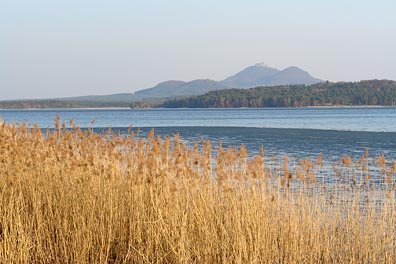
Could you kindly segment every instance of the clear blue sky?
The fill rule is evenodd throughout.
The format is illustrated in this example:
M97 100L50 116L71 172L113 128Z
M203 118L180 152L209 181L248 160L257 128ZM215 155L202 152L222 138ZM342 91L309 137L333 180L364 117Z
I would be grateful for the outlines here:
M252 64L262 62L281 69L291 65L296 65L310 72L313 76L330 81L372 79L396 79L396 0L360 1L356 0L310 1L306 0L296 1L243 1L173 0L167 1L139 0L0 0L0 100L20 98L37 98L129 92L153 86L161 81L172 79L189 80L200 78L222 79Z

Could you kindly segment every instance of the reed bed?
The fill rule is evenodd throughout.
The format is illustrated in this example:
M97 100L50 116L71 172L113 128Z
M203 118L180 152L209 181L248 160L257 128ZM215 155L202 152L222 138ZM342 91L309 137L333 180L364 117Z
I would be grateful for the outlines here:
M128 135L122 136L110 130L99 134L77 128L72 121L70 130L57 119L54 130L43 131L36 126L0 123L0 263L394 263L396 258L395 209L394 177L396 166L394 161L387 161L384 156L370 158L367 152L359 161L344 156L334 167L334 184L323 183L320 177L323 161L321 155L314 160L267 156L263 147L255 157L249 156L245 147L224 149L221 145L212 148L210 141L203 140L190 147L180 141L179 136L161 138L152 131L145 139L131 131ZM374 184L373 175L374 171L384 183L381 188Z

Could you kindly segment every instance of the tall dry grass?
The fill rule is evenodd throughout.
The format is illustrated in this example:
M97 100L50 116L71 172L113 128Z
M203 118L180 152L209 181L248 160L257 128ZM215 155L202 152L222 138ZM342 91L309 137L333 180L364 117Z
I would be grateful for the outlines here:
M122 137L111 131L100 135L81 130L72 123L73 129L69 130L57 120L55 130L43 133L37 126L31 129L23 125L0 124L0 263L392 263L396 260L395 213L395 191L390 187L378 194L375 189L363 188L370 181L368 169L369 157L365 155L353 166L354 161L345 158L335 165L340 177L349 176L354 184L328 187L319 184L316 178L322 165L322 155L316 161L288 158L267 157L263 148L256 157L250 157L243 145L239 150L217 146L215 156L209 140L189 147L182 143L177 135L173 139L156 137L153 131L144 139L132 132ZM395 163L390 164L382 156L369 161L379 167L390 183L394 182Z

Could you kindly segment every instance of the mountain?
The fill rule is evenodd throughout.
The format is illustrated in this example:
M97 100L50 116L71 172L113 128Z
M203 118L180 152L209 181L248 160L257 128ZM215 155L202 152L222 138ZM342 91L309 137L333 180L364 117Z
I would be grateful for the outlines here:
M216 90L226 89L227 87L219 82L213 80L207 79L197 79L199 80L194 80L186 83L178 88L178 89L175 94L176 95L182 96L191 95L197 95Z
M220 82L228 87L235 88L250 88L260 86L286 85L291 84L304 84L308 85L316 83L323 82L322 81L313 77L307 72L297 67L293 66L287 68L283 70L279 70L275 68L270 67L262 63L261 63L248 67L234 75L227 78Z
M154 87L142 90L135 92L135 95L139 97L149 98L165 98L195 95L203 94L210 91L223 89L228 88L219 82L213 80L205 79L198 79L189 82L177 81L169 81L163 82L159 84Z
M174 80L168 80L170 81L165 81L160 83L153 87L138 91L134 93L136 96L143 97L169 97L169 94L173 94L175 90L176 90L181 86L187 82Z
M308 72L301 69L295 66L291 66L273 75L268 78L266 83L265 86L273 86L277 85L294 84L302 84L309 85L322 82L322 80L312 77Z
M307 72L299 68L294 66L281 70L260 63L248 67L237 73L219 82L208 79L199 79L188 82L178 81L168 81L162 82L153 87L135 92L134 96L141 98L168 98L203 94L207 92L229 88L250 88L260 86L282 85L295 84L306 84L308 85L321 82L321 80L314 78Z
M231 76L220 82L227 87L238 88L249 88L263 85L267 83L269 78L275 75L280 72L280 70L270 67L262 63L261 63L248 67L234 75Z

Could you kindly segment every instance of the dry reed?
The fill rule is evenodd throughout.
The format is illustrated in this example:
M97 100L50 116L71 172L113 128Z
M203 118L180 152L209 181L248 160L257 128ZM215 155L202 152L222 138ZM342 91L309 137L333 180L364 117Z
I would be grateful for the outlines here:
M386 197L373 193L373 189L350 188L347 192L339 192L337 188L319 187L316 177L319 168L323 167L322 154L314 163L308 159L290 164L290 158L285 156L282 164L275 156L267 160L263 147L257 156L250 158L244 145L239 150L218 146L216 155L212 157L213 148L208 140L190 147L180 141L178 134L173 139L156 137L153 130L145 139L132 132L125 136L109 131L99 134L77 128L72 122L73 129L67 130L57 117L55 130L43 132L36 126L29 128L25 125L11 125L0 122L0 263L392 263L396 258L395 217L395 191L389 187ZM343 158L339 170L342 175L348 170L364 176L367 171L368 155L363 155L359 166L353 167L350 158ZM395 162L386 170L386 160L381 156L378 162L381 170L385 168L389 183L394 183ZM328 189L322 192L311 192L318 189Z

